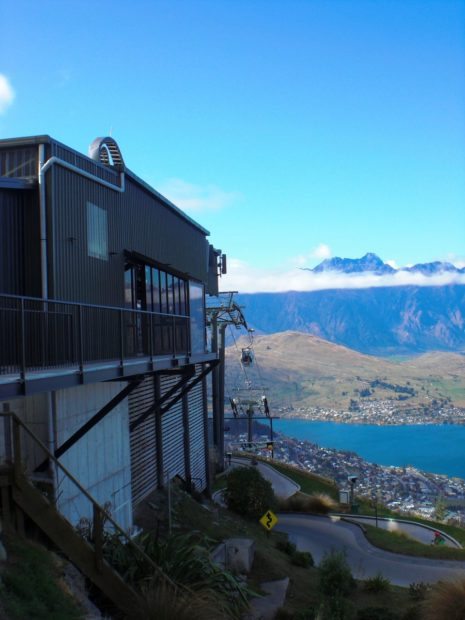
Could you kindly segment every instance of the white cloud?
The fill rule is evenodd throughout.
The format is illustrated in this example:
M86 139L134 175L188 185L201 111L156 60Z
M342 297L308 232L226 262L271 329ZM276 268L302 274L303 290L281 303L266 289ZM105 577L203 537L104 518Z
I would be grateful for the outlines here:
M177 206L187 212L197 212L212 210L219 210L229 206L240 198L240 194L236 192L227 192L212 184L203 186L192 184L178 178L171 178L159 184L157 188L159 192L165 196Z
M313 258L317 258L322 260L331 258L332 254L330 247L326 244L322 243L317 246L317 247L313 249L312 254Z
M426 276L420 273L412 273L405 271L399 271L393 274L377 275L371 272L352 274L346 274L338 272L331 272L315 273L297 268L279 271L272 271L255 268L238 259L229 258L228 263L228 274L224 276L220 286L224 290L236 290L243 293L252 292L313 291L335 289L360 289L376 287L386 287L412 285L417 286L442 286L452 284L460 284L465 285L465 274L457 274L445 272L432 276Z
M399 267L395 259L390 259L386 261L385 262L385 263L395 269L399 269Z
M307 253L298 255L298 256L292 258L289 262L294 265L300 267L308 267L309 263L314 261L315 258L321 260L327 259L331 257L332 253L330 248L327 244L321 243L320 244Z
M11 105L15 97L15 93L8 79L5 75L0 73L0 114L4 114L9 106Z

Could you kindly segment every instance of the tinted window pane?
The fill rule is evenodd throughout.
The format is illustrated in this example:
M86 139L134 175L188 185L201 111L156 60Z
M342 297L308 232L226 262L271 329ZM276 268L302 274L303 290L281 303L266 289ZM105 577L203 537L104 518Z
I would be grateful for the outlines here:
M167 313L168 310L167 299L166 273L162 271L160 271L160 286L161 310L159 310L163 313Z
M153 310L155 312L160 312L160 291L159 276L159 272L157 268L152 268L152 288Z
M107 214L106 210L90 202L87 202L87 234L88 256L104 260L108 260L108 235Z
M168 313L173 315L174 311L174 303L173 282L174 277L170 274L167 274L167 291L168 309Z
M191 338L191 349L192 353L204 353L206 344L205 341L205 317L204 294L204 288L202 284L190 281L189 284L189 306L190 316Z
M173 278L173 298L174 314L178 314L180 313L179 306L179 278L175 276Z
M129 308L133 308L132 287L132 279L133 271L131 267L130 267L125 270L124 279L124 290L125 306Z
M151 269L148 265L145 268L145 280L146 302L146 310L148 311L152 311L152 294L151 273Z
M179 283L179 304L178 308L179 308L178 312L182 315L186 314L185 309L185 304L184 285L184 281L180 279L179 279L178 285Z

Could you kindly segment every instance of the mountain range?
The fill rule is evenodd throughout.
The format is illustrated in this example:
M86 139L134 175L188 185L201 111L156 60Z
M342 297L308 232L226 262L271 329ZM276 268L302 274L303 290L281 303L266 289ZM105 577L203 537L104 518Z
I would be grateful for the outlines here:
M292 330L312 334L324 339L364 353L383 356L416 354L434 350L460 352L465 352L465 283L429 286L405 285L399 286L380 286L368 288L338 288L326 290L271 293L238 294L236 300L242 306L249 326L261 334L270 334ZM371 252L359 259L335 258L325 260L311 271L315 274L333 272L352 274L374 273L381 276L406 271L431 276L447 272L463 274L465 270L448 263L436 262L420 264L397 271Z
M335 257L325 260L312 269L305 268L303 269L317 273L327 272L358 273L370 272L378 275L391 274L403 271L413 273L421 273L425 275L433 275L446 272L451 273L465 273L465 268L459 268L450 263L438 261L416 264L412 266L396 269L387 263L384 263L375 253L368 253L359 259L355 259Z

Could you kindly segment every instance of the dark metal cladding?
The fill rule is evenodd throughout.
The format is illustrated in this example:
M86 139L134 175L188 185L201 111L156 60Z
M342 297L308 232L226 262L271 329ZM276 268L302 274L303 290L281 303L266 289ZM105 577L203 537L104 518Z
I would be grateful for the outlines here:
M0 269L0 291L7 294L21 295L28 294L33 296L40 295L40 262L39 213L38 202L36 193L28 190L17 191L0 188L0 246L1 250Z
M209 292L217 292L217 272L206 237L209 233L127 169L122 175L117 167L104 165L46 136L0 140L0 177L15 179L35 179L37 188L39 145L45 144L44 163L54 156L101 180L92 179L54 162L45 172L45 194L47 237L48 298L106 305L124 306L124 272L125 256L128 252L139 255L158 264L167 271L172 271L186 278L204 282ZM31 261L34 265L31 278L25 274L25 265L17 265L12 274L2 267L3 279L10 278L0 290L31 295L41 294L32 282L40 281L40 250L35 240L27 240L32 244ZM88 255L87 203L97 206L106 219L108 235L107 255L104 259ZM29 234L24 225L10 219L24 217L24 207L13 213L12 201L26 201L19 191L13 192L3 209L4 229L14 230L16 235L22 235L22 244ZM39 199L37 189L30 194L34 196L34 209L28 211L27 220L32 215L36 232L38 228ZM12 247L8 262L14 264L12 252L18 256ZM8 240L9 245L21 241ZM25 286L26 280L33 288Z
M54 228L50 233L49 251L53 253L48 264L59 265L50 281L50 293L55 298L99 304L124 305L123 287L125 251L135 252L166 266L166 270L176 270L191 278L206 282L208 277L206 256L208 245L204 235L172 210L126 175L125 191L121 194L59 166L55 166L46 174L53 175L51 196L52 204L48 200L49 214L51 209ZM86 211L88 201L106 211L108 226L108 258L104 260L88 256Z

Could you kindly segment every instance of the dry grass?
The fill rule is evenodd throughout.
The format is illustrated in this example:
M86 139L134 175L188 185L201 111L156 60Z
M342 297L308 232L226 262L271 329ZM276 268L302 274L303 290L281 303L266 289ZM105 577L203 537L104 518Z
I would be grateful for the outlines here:
M296 494L280 502L279 510L315 514L326 514L337 509L338 508L338 504L333 498L326 494L322 493L307 495L303 493L296 493Z
M188 620L227 620L233 617L225 609L221 609L220 602L215 594L204 591L200 592L189 592L179 589L175 590L165 583L150 583L144 590L136 605L126 612L131 620Z
M424 603L424 620L461 620L465 619L465 579L455 580L456 581L440 582L434 586Z

